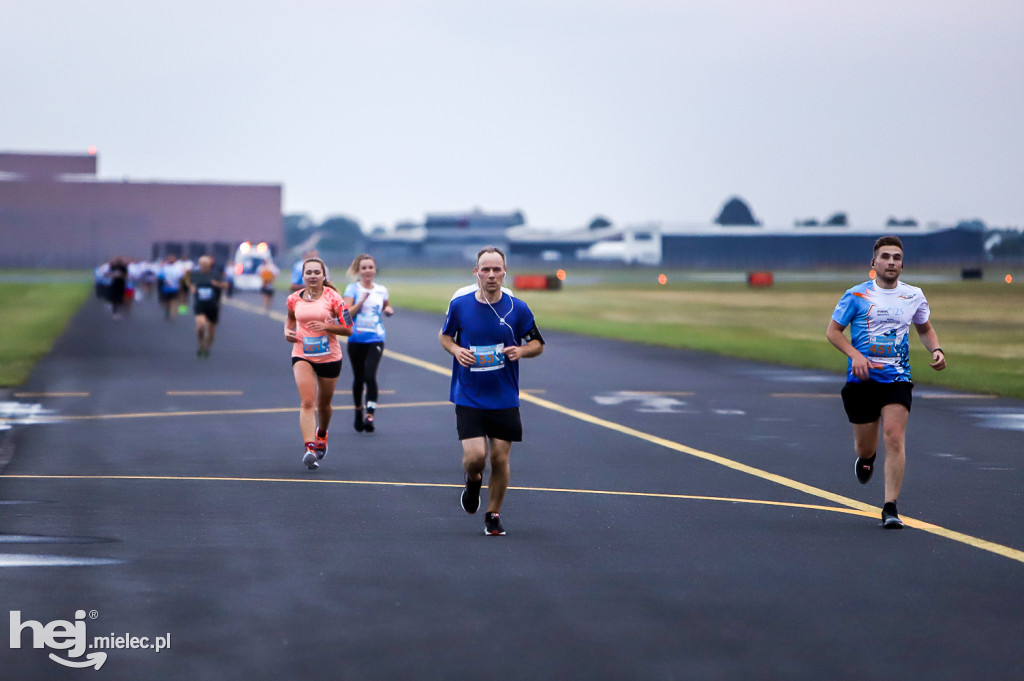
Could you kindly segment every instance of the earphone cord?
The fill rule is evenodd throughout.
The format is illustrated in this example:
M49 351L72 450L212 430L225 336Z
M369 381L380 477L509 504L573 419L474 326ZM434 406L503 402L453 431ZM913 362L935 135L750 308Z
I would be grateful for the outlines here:
M513 342L515 345L515 333L511 326L504 320L514 310L514 299L510 298L510 308L504 317L500 316L496 311L491 303L487 300L485 296L481 295L481 296L491 309L492 311L499 320L500 325L506 326L512 334L513 338Z
M502 324L506 324L505 319L514 309L514 300L510 299L510 308L505 316L500 316L496 311L491 303L487 300L485 296L481 295L484 300L492 310L492 311L496 316Z

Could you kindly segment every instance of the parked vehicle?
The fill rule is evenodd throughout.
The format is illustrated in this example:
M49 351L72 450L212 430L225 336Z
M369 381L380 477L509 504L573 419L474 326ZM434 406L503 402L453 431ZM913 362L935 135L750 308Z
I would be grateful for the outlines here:
M233 278L234 287L240 290L253 291L260 290L263 285L263 281L260 274L260 269L265 263L273 265L271 249L266 242L260 242L256 244L246 241L239 245L234 258L234 264L231 270Z

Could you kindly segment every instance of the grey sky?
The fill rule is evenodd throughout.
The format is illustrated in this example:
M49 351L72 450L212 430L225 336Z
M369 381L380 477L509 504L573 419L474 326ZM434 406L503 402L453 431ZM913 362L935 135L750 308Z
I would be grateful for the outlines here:
M1024 4L1018 0L693 0L359 0L266 2L258 0L0 0L0 151L83 151L94 143L100 150L100 174L109 178L277 182L285 184L284 211L350 215L369 227L440 211L522 209L533 226L574 227L601 213L617 223L709 221L731 195L741 195L767 225L847 211L854 225L879 224L890 216L948 223L977 216L992 225L1024 225Z

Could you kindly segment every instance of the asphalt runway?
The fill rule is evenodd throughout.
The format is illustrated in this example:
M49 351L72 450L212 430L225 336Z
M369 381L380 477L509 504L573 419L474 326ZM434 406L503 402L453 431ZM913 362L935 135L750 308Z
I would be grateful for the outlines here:
M524 442L512 447L512 484L503 509L507 537L483 537L481 512L472 517L460 509L461 455L448 393L450 360L436 341L443 316L401 310L389 322L377 433L354 432L347 363L339 382L328 455L316 473L302 466L297 401L279 312L262 314L256 296L240 295L226 305L210 360L196 359L191 315L165 322L153 301L139 303L130 318L114 322L97 301L87 302L23 389L7 392L0 462L0 592L12 618L0 650L1 678L210 679L807 679L1024 679L1024 461L1024 403L918 387L909 426L907 475L899 508L909 528L897 532L881 530L882 475L862 487L854 477L851 432L838 397L842 376L545 331L546 352L522 363ZM101 663L99 671L64 666Z

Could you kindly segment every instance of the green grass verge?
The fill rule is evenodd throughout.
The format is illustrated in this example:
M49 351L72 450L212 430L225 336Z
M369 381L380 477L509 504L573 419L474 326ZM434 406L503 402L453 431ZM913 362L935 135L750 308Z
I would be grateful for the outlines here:
M720 354L836 373L838 381L845 371L846 359L824 339L831 312L843 291L858 282L777 283L769 288L753 289L741 283L674 283L671 275L667 285L623 280L617 282L575 286L567 284L561 291L522 291L518 293L532 307L541 328ZM912 330L911 359L915 383L1024 399L1024 287L995 282L954 281L922 285L932 310L932 321L947 355L948 369L938 373L928 368L929 356ZM395 306L438 312L440 322L454 285L395 280L386 282Z
M69 283L0 283L0 387L15 387L24 384L37 361L50 351L54 342L64 331L71 318L91 293L92 283L86 281Z

